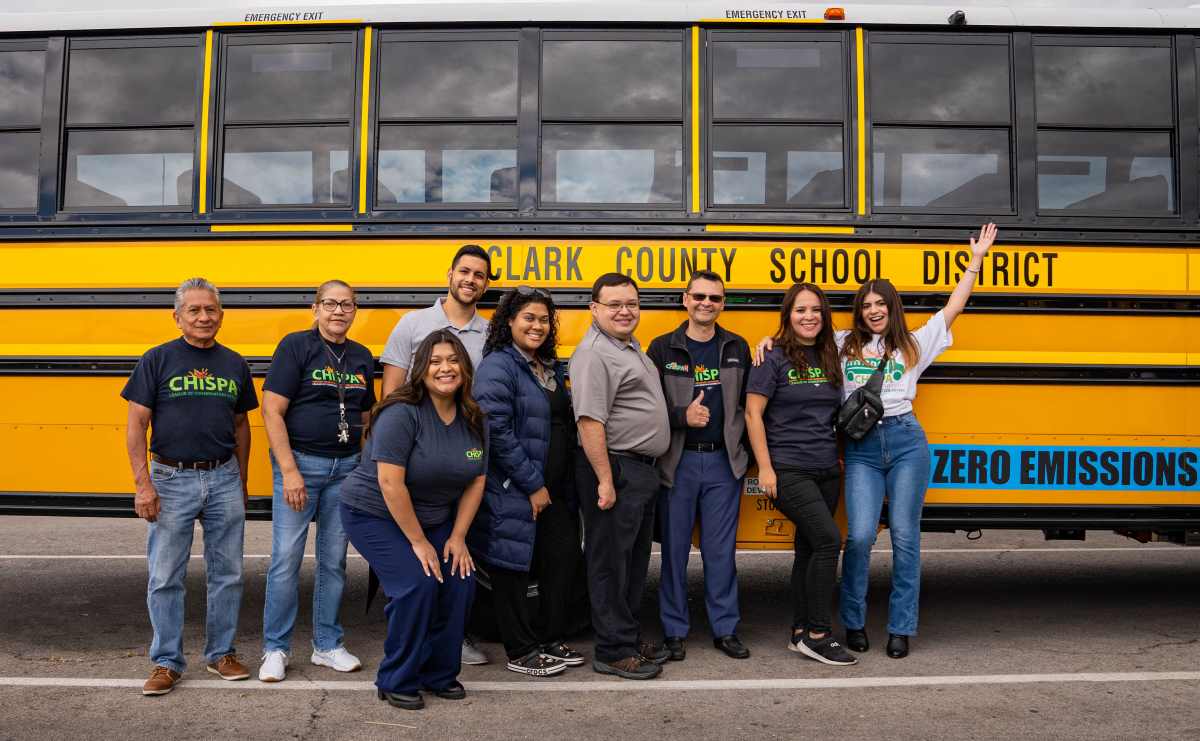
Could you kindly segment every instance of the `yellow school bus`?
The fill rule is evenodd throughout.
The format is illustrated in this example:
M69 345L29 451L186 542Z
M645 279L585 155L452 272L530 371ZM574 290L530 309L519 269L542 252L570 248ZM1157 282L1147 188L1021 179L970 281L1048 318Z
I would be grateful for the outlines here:
M967 263L966 238L982 221L995 220L1002 230L950 350L925 374L916 405L932 446L933 464L923 524L926 529L1041 528L1051 537L1076 537L1098 528L1184 543L1200 542L1200 106L1196 11L1185 7L1054 9L1023 1L953 12L925 3L850 5L649 0L635 6L572 2L447 4L397 2L203 8L165 0L153 10L94 10L88 5L6 13L0 48L0 382L6 401L0 412L0 513L131 516L132 483L124 450L122 384L143 351L177 335L170 313L173 287L198 274L221 287L227 315L218 340L246 356L260 382L279 338L312 322L308 308L315 285L334 276L357 286L362 307L351 334L378 354L399 316L443 294L450 257L462 244L479 244L491 254L494 274L484 313L505 288L524 283L550 289L560 307L564 354L586 330L588 288L603 271L629 273L643 289L642 343L682 322L680 292L693 269L711 269L725 277L729 299L721 323L753 341L774 331L781 294L796 280L826 287L845 328L850 297L861 280L887 276L901 289L914 327L943 303ZM793 528L750 483L742 502L740 548L790 548ZM251 516L269 517L270 475L261 418L252 415Z

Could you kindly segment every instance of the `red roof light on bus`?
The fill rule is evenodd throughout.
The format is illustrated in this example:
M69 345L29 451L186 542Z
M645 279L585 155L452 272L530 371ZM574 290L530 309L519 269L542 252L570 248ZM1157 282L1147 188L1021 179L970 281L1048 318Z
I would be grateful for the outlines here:
M845 21L845 10L841 7L830 7L825 10L824 15L824 19L828 21Z

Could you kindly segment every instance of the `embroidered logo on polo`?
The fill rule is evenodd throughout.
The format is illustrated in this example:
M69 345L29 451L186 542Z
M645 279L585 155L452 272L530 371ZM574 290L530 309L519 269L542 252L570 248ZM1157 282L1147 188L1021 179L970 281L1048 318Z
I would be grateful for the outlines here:
M481 460L483 456L483 452L482 449L476 448L470 448L465 453L467 459L473 461Z
M336 387L339 379L347 390L365 390L366 386L365 374L338 372L331 366L322 367L313 370L310 377L313 386Z
M867 358L861 361L850 359L846 361L844 370L846 381L850 383L865 384L880 362L878 358ZM906 369L903 363L894 357L888 360L888 365L885 369L884 376L884 381L900 381Z
M802 371L798 370L794 367L788 369L787 376L789 385L813 384L823 384L829 382L826 377L822 368L818 367L810 367Z
M719 379L720 373L719 368L708 369L704 364L696 364L694 368L694 381L696 387L711 387L721 384Z
M167 382L170 398L197 397L220 397L233 401L237 399L239 392L239 387L236 380L216 376L206 368L190 370L182 375L171 377Z
M666 370L685 373L688 372L689 368L686 364L681 364L674 361L668 361L664 367Z

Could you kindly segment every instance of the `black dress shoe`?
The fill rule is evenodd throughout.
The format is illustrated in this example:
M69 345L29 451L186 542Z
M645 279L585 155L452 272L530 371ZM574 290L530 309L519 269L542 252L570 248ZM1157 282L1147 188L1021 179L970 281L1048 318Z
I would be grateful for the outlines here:
M749 658L750 654L749 650L744 646L735 634L732 634L714 639L714 646L722 651L728 656L735 659L745 659Z
M424 708L425 704L423 699L419 693L411 694L388 692L378 688L377 693L378 698L387 702L394 707L410 710L419 710Z
M667 637L664 641L664 648L669 652L669 661L683 661L686 657L686 648L682 638L677 638Z
M429 691L439 698L447 700L460 700L466 698L466 691L464 686L459 681L455 681L446 687L441 689L429 689Z
M903 658L907 656L909 652L909 647L908 636L893 634L889 634L886 650L887 655L892 658Z
M847 629L845 635L845 644L850 650L861 653L868 651L870 646L868 636L865 629Z

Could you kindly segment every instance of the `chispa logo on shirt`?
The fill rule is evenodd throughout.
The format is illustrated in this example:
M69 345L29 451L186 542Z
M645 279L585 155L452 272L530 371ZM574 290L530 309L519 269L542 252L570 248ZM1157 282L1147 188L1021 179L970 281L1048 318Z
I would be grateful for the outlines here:
M708 369L704 364L697 363L694 369L694 382L697 387L709 387L719 385L719 380L720 372L719 368Z
M472 448L467 450L465 454L467 459L471 461L477 461L483 458L483 451L478 448Z
M234 400L238 397L239 389L237 382L233 379L214 376L207 368L202 369L194 369L182 375L170 378L167 383L170 398L216 396Z
M879 358L867 358L863 360L848 359L845 364L845 377L848 382L853 383L865 384L874 372L879 362ZM884 372L884 380L899 381L905 371L905 365L894 358L890 358Z
M798 370L793 367L788 370L787 376L789 385L812 384L820 384L827 383L828 379L825 376L823 369L819 367L810 367L802 371Z
M311 374L311 381L313 386L319 386L336 387L340 380L344 388L351 390L365 390L366 386L365 374L346 373L337 371L330 365L323 368L314 369Z

